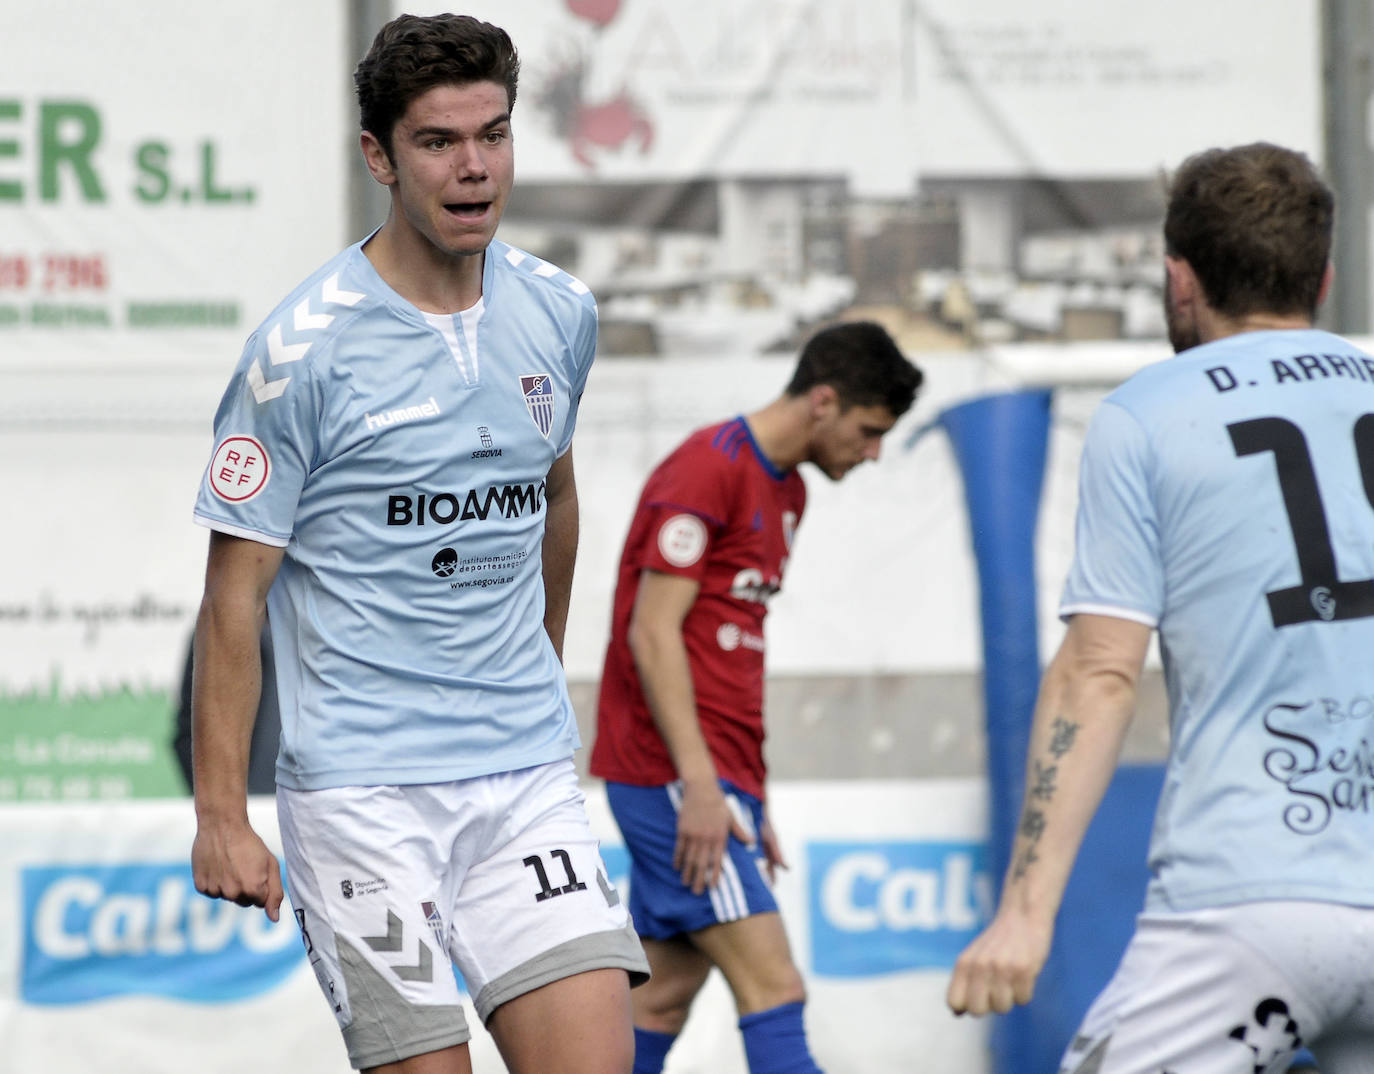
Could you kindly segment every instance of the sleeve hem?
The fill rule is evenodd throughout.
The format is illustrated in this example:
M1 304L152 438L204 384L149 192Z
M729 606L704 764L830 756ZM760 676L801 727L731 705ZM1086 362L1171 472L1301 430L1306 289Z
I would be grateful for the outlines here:
M289 537L284 538L254 530L229 524L202 514L196 513L193 517L196 523L209 529L229 535L250 540L275 547L284 548L289 544Z
M1158 626L1158 618L1152 614L1135 609L1104 603L1077 602L1061 604L1058 612L1059 618L1066 621L1076 614L1091 614L1123 619L1139 623L1153 629Z

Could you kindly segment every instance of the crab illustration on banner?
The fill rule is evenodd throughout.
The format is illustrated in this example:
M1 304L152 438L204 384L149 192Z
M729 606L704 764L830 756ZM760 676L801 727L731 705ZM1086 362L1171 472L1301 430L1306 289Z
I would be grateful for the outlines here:
M621 0L565 0L566 6L571 13L595 23L598 29L602 28L614 18L621 5Z

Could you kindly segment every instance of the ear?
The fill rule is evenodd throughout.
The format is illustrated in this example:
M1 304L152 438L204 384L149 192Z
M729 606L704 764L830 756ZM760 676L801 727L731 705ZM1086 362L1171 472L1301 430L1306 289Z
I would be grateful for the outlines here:
M833 386L828 384L818 384L809 389L808 396L810 415L813 420L821 419L826 417L838 410L839 400L838 394Z
M385 186L392 186L397 180L396 174L390 159L378 139L369 131L364 130L360 136L360 147L366 164L375 181Z
M1328 261L1324 271L1317 299L1317 306L1320 307L1327 299L1334 281L1334 266L1332 262Z
M1165 254L1166 284L1172 304L1177 310L1193 306L1201 295L1201 289L1195 273L1190 264L1182 258Z

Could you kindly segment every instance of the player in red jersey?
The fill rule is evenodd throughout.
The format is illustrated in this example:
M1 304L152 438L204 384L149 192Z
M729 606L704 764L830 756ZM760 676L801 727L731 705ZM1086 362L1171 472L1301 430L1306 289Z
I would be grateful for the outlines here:
M695 432L653 470L636 509L620 564L611 635L603 672L591 773L607 780L608 799L631 856L630 909L652 969L652 979L633 993L636 1045L635 1074L657 1074L711 968L719 965L734 994L751 1074L810 1074L818 1071L807 1046L802 1015L804 992L769 885L775 869L784 864L763 806L766 774L763 756L764 619L769 598L779 590L793 536L807 497L797 465L809 461L834 481L865 460L877 460L881 438L912 403L923 376L879 325L863 322L825 328L807 342L784 394L753 413Z

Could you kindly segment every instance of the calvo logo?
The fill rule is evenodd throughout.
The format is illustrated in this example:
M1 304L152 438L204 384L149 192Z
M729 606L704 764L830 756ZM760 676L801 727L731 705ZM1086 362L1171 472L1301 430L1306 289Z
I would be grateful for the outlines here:
M21 995L28 1004L73 1004L122 995L158 995L186 1001L209 1003L246 998L275 988L304 958L304 950L289 912L274 924L262 910L206 898L195 891L189 866L183 863L141 863L137 864L40 866L21 869L24 938Z

